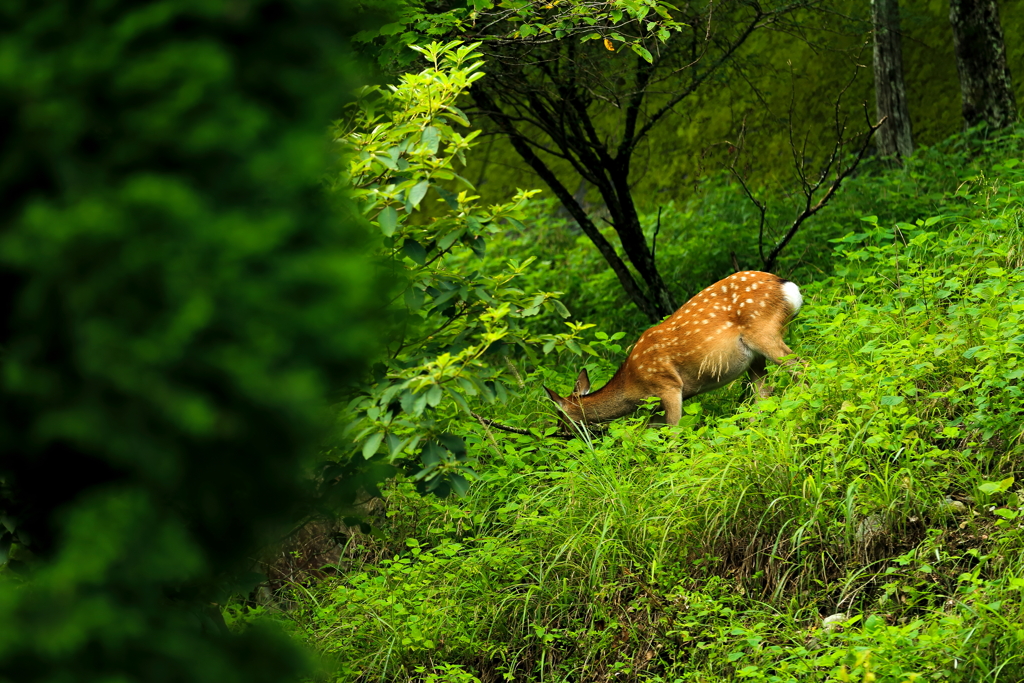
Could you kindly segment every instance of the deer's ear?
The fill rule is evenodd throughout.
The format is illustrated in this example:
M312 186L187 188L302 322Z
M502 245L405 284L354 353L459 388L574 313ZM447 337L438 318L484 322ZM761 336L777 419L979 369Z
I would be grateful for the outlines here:
M590 393L591 386L588 374L586 369L583 369L577 378L574 389L574 393L581 396Z
M557 405L561 405L563 399L559 395L545 386L543 388L551 400Z

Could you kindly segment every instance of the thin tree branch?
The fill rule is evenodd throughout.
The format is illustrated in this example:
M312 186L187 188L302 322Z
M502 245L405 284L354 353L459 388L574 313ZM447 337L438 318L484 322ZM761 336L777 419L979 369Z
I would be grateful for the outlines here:
M658 211L656 227L652 239L651 258L656 268L656 255L657 239L661 226L661 222L662 206L659 206Z
M743 32L707 71L695 78L686 89L677 94L655 112L641 128L631 142L630 147L635 146L636 142L647 134L657 123L660 119L675 107L678 103L691 94L722 66L746 41L755 30L761 26L760 22L765 16L757 7L755 19L748 23Z
M498 429L507 432L522 435L532 435L529 430L518 428L508 426L494 420L482 416L472 411L471 415L484 425Z
M854 172L865 155L874 134L885 121L884 117L876 123L870 126L862 141L859 149L853 162L845 168L838 171L836 177L829 186L824 196L812 206L813 193L807 193L805 207L794 220L784 236L769 253L767 259L763 259L764 266L763 270L771 272L779 255L799 229L804 221L815 214L827 205L839 188L844 179ZM837 148L841 145L838 141Z

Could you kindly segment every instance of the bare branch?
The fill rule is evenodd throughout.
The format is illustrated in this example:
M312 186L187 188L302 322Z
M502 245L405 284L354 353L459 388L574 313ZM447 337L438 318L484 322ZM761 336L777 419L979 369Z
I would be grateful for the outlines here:
M744 119L741 125L740 131L735 144L735 153L728 169L733 176L740 184L745 194L758 210L760 215L758 245L759 256L764 262L763 239L766 218L766 211L767 203L756 199L746 182L744 177L736 170L736 164L740 157L745 146L746 120ZM733 260L736 271L740 270L734 253Z
M764 261L763 238L766 219L766 211L767 203L756 199L746 183L742 175L735 170L734 163L729 168L730 171L740 184L746 195L758 210L760 214L758 243L759 255L763 263Z
M629 141L629 147L635 146L636 142L643 137L656 125L658 121L670 111L681 101L693 93L712 75L718 71L747 40L756 29L760 27L760 23L764 16L758 6L754 19L748 23L741 35L734 41L709 69L692 81L689 86L675 95L655 112L641 128L639 132Z
M805 220L809 218L825 207L838 190L844 179L854 172L865 155L874 134L885 121L884 117L876 123L870 126L862 140L860 147L852 163L845 168L840 169L824 195L812 206L813 193L806 193L806 200L804 209L796 217L783 237L770 252L767 258L763 258L763 270L771 272L781 252L797 232ZM837 141L836 150L841 146L842 141Z
M656 261L656 256L657 238L661 228L661 216L663 207L659 206L656 227L652 239L652 261Z
M508 426L494 420L482 416L475 412L471 412L471 415L484 425L495 428L502 431L522 435L532 435L529 430L518 428Z

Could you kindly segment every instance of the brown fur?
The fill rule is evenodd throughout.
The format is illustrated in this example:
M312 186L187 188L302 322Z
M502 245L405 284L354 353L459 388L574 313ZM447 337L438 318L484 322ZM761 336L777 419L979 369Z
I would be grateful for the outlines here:
M783 328L796 312L784 295L783 286L787 281L767 272L743 271L717 282L696 295L662 323L644 332L621 367L604 387L592 394L586 370L580 373L573 394L564 399L545 387L547 393L569 419L578 422L602 422L632 413L646 398L654 396L660 398L667 424L677 424L681 416L681 403L687 398L723 386L747 371L760 397L766 397L771 390L764 386L765 360L789 364L797 361L782 359L793 354L782 338Z

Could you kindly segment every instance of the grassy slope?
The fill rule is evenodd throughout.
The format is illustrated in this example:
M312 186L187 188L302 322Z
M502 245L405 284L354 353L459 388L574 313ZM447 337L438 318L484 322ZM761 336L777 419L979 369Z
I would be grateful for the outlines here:
M342 579L326 581L307 594L298 624L311 643L343 664L339 680L512 680L795 681L1020 680L1024 675L1024 546L1018 515L1024 453L1020 380L1024 373L1024 173L1016 164L1020 145L1014 141L962 169L971 180L929 201L930 217L905 196L914 223L849 222L833 276L804 286L806 305L790 333L791 345L811 363L800 382L776 372L777 396L753 408L737 385L689 403L681 429L641 429L638 421L620 420L601 439L565 441L475 432L476 451L484 454L481 480L465 500L426 500L402 483L391 491L385 541L366 538ZM550 418L535 391L505 408L525 425ZM898 201L900 178L881 176L867 198L889 190ZM823 629L822 618L844 612L845 626Z

